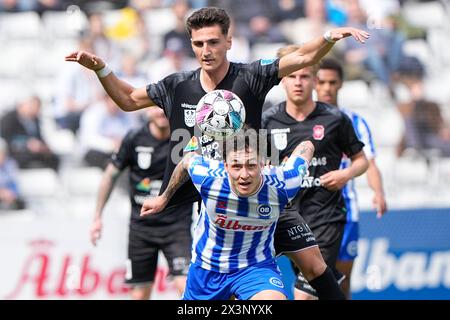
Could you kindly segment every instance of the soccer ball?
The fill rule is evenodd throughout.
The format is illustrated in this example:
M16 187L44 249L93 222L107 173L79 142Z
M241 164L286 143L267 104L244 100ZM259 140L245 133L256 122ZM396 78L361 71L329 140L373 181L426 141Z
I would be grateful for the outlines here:
M241 129L245 120L245 109L241 100L237 95L230 91L224 90L215 90L204 95L197 105L195 119L196 117L196 123L203 133L220 140L224 139L233 135Z

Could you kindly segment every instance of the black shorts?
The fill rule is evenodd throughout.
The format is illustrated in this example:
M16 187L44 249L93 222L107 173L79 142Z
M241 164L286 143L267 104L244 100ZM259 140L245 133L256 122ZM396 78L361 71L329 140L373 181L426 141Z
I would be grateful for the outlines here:
M125 280L125 284L136 285L144 285L154 281L157 266L159 249L162 251L168 263L169 273L172 276L186 275L189 265L191 257L191 252L192 238L190 229L191 225L182 220L174 225L155 227L147 227L130 225L127 268Z
M305 221L297 211L290 210L286 210L281 213L276 227L274 244L276 253L277 256L285 253L299 251L309 247L315 246L317 245L315 237L313 233Z
M339 285L344 280L345 276L336 269L336 263L339 252L344 230L345 223L337 222L335 223L325 224L315 228L313 232L316 235L321 253L325 262L332 271ZM309 284L298 269L296 269L297 277L295 285L296 288L313 296L317 297L317 293L315 291Z
M315 236L324 260L330 268L335 268L336 262L338 257L343 236L345 223L339 222L330 223L321 225L312 229Z

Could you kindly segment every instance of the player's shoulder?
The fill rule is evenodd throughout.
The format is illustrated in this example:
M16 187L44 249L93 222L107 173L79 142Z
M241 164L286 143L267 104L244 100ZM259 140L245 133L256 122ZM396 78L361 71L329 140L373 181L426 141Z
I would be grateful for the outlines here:
M316 103L316 109L319 114L327 115L337 119L338 120L348 119L350 118L346 113L336 106L324 102L318 101Z
M163 79L163 82L173 85L176 85L180 83L185 81L194 80L199 78L199 69L195 69L197 70L186 71L182 71L173 73L167 76Z
M276 105L274 105L268 108L263 112L262 117L262 127L265 128L266 126L271 120L276 119L280 119L280 115L282 115L285 111L285 102L283 102Z

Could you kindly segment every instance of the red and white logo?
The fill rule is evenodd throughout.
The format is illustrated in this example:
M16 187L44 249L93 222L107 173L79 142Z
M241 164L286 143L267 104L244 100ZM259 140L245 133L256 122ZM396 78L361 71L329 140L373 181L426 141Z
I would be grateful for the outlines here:
M316 140L322 140L324 136L324 132L325 130L323 126L321 125L315 125L313 128L313 138Z

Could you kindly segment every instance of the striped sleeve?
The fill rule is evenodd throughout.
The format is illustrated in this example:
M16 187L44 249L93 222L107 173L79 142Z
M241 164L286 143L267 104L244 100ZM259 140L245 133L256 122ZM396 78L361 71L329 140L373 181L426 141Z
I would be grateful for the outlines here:
M287 194L289 201L293 199L301 188L301 186L303 179L308 173L308 168L309 164L304 158L295 156L291 156L284 165L280 167L285 185L285 190Z
M365 119L361 117L359 117L359 121L358 126L354 126L360 139L365 145L363 149L365 153L366 156L369 160L375 158L376 155L375 148L370 129Z
M208 175L209 165L209 161L203 157L199 155L195 155L189 159L188 172L194 185L199 192L201 188L202 184Z

